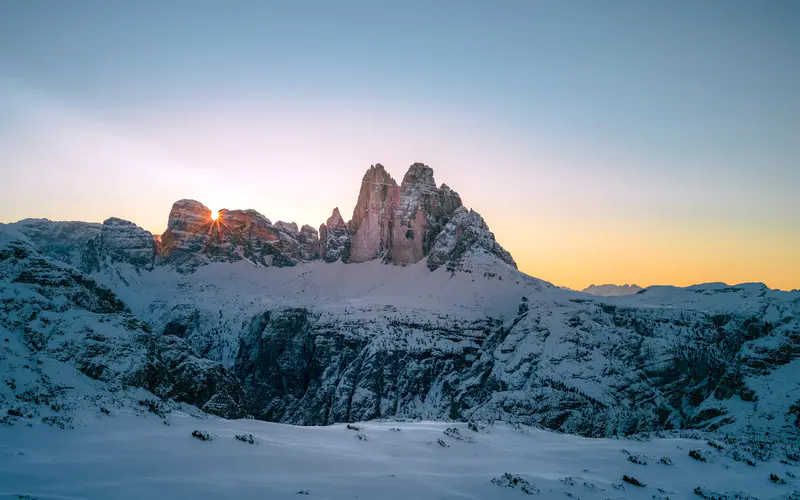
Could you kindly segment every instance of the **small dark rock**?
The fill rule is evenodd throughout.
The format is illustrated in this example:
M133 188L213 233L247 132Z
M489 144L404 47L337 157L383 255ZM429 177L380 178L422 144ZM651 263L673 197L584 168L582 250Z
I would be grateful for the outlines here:
M492 483L500 487L519 488L524 494L533 495L539 493L539 489L534 485L530 483L522 477L508 473L506 473L502 476L496 477L491 480Z
M627 460L632 463L640 465L647 465L647 462L644 456L640 455L628 455L628 456Z
M626 475L623 475L623 476L622 480L632 485L639 487L645 487L646 485L634 477Z
M191 435L197 439L203 441L208 441L212 440L212 438L210 434L204 431L196 430L194 430Z
M689 455L692 458L696 460L701 462L705 462L707 461L700 450L690 450Z
M771 473L769 477L771 482L775 484L786 484L786 481L781 478L775 474Z
M252 434L237 434L236 436L235 434L235 439L249 444L257 444L258 442Z

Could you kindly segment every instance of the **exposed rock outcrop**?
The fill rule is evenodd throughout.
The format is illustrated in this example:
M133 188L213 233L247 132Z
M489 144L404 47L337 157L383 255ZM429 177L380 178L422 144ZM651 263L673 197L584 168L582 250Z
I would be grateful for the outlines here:
M86 376L106 383L108 387L132 386L145 388L160 397L171 398L201 407L212 402L207 411L232 418L244 417L245 399L241 386L233 374L218 362L200 357L187 343L175 336L153 332L147 323L134 316L130 309L116 294L74 268L43 254L32 244L0 231L0 296L6 297L0 306L0 327L6 336L16 335L26 349L22 351L6 348L3 353L4 367L11 369L25 363L32 352L41 357L69 363ZM20 389L16 399L36 403L39 398L27 399Z
M319 235L319 253L321 258L327 262L333 262L340 260L348 262L350 254L350 231L349 227L344 221L337 206L333 211L331 216L324 224L320 226Z
M47 219L27 219L14 224L18 229L35 243L42 253L73 266L86 273L99 272L104 266L114 263L127 263L139 268L152 269L156 253L155 241L151 233L128 221L113 217L106 220L103 224L79 222L51 221Z
M304 225L299 231L296 222L288 223L279 221L274 224L280 240L277 246L285 256L287 256L298 261L306 261L318 258L319 253L318 251L319 243L317 231L310 226Z
M431 168L421 163L415 163L410 167L401 184L399 201L395 209L392 226L392 246L389 260L393 263L402 265L416 263L427 255L437 234L448 222L454 210L462 204L459 195L443 184L441 189L437 189Z
M202 250L210 229L212 222L210 209L201 203L194 200L183 199L174 203L168 217L168 226L166 230L161 236L161 255L168 256L176 252L183 253L198 252Z
M122 262L131 264L137 267L149 269L153 266L156 253L156 243L151 233L139 227L133 223L119 218L108 218L103 224L100 236L100 245L101 255L110 263Z
M350 225L352 229L350 256L349 261L355 263L368 261L384 256L391 246L392 238L391 230L393 218L399 198L399 187L396 182L380 163L370 167L363 177L358 199Z
M295 224L280 222L274 225L271 221L255 210L220 210L216 221L211 219L211 210L195 200L182 200L175 203L170 213L167 231L161 237L161 256L164 263L173 263L180 271L192 271L198 266L208 262L221 261L231 262L246 259L258 265L269 266L290 266L305 260L303 248L309 249L309 242L301 243L302 237ZM306 237L314 239L307 231Z
M516 268L516 264L511 255L496 242L494 235L489 229L482 217L476 212L461 206L455 210L451 219L436 237L428 257L427 264L429 268L433 270L444 264L448 264L448 270L458 270L462 259L465 255L482 253L494 256L507 264Z
M399 265L414 264L430 254L439 235L462 205L461 197L444 183L437 189L431 168L421 163L414 163L407 172L400 187L381 164L372 165L363 176L359 196L350 221L346 223L337 208L317 232L312 226L280 221L274 223L255 210L220 210L215 221L210 209L198 201L186 199L175 202L170 211L167 228L163 234L154 236L132 223L113 217L100 224L77 222L54 222L44 219L29 219L17 223L20 230L37 243L44 252L85 272L98 272L107 264L123 262L149 270L156 264L171 266L184 274L208 263L247 260L258 266L290 266L317 259L332 262L360 263L376 259ZM482 219L477 223L485 234L466 230L467 221L461 220L459 228L440 243L429 265L434 269L446 260L457 259L474 244L513 265L513 261L495 241Z
M301 227L300 231L299 242L301 255L304 260L314 260L319 258L319 240L318 231L311 226L306 224Z

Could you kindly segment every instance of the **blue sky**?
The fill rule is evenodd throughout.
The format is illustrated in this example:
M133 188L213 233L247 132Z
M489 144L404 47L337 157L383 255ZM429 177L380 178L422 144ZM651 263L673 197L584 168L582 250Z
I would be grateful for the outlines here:
M577 286L579 281L693 282L707 280L753 280L800 288L800 268L786 259L798 243L800 175L800 1L708 1L704 2L570 1L403 2L39 1L0 3L0 147L5 153L0 164L9 181L0 186L0 221L12 221L27 216L96 220L121 215L157 232L163 230L171 202L193 196L208 204L256 208L269 217L319 225L337 204L345 215L352 211L361 174L372 163L383 162L398 180L413 161L425 162L485 218L528 273ZM652 274L659 261L642 261L640 266L612 265L624 253L659 254L637 240L652 239L659 248L687 252L671 272ZM752 245L756 238L765 245L734 256L728 248ZM702 270L715 261L723 263L706 273L685 275L685 269ZM778 251L773 259L757 257Z

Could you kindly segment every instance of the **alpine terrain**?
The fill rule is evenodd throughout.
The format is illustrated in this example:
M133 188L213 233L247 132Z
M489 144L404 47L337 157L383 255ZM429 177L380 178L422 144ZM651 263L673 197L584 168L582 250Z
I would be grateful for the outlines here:
M294 498L298 492L320 498L515 498L524 493L592 498L800 498L794 489L800 464L800 291L778 291L759 283L586 289L585 293L563 289L520 272L479 213L466 207L455 189L435 182L432 168L416 162L399 183L378 163L364 173L353 214L347 222L337 207L320 227L272 220L254 210L220 210L217 220L199 200L179 200L171 207L166 232L155 236L131 222L112 217L100 223L28 219L0 226L0 494L23 498L191 497ZM403 483L400 471L416 467L434 476ZM129 457L115 466L112 448ZM75 474L92 475L96 480L74 483ZM75 449L83 449L87 456L71 461ZM272 469L259 480L259 463ZM306 429L274 424L332 427Z

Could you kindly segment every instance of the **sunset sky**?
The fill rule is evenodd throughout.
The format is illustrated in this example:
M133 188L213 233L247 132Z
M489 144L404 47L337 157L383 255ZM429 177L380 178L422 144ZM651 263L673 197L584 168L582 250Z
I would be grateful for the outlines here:
M676 284L759 281L780 289L800 288L800 2L792 0L757 1L417 1L395 2L353 1L50 1L0 2L0 222L31 218L101 221L110 216L126 218L155 233L164 231L172 202L194 197L212 208L254 208L269 218L319 226L337 205L347 218L352 212L365 169L380 161L399 182L409 165L418 161L432 166L437 180L457 190L468 207L478 210L523 271L558 284L580 289L592 283Z

